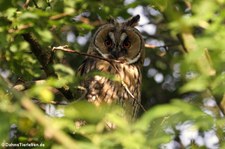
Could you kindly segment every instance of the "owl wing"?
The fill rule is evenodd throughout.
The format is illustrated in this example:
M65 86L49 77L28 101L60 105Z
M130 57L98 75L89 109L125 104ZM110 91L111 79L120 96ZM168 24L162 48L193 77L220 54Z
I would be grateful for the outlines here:
M93 59L87 58L86 58L79 67L76 74L78 77L79 84L76 88L74 92L75 95L74 95L77 100L84 99L87 93L87 89L84 86L82 82L83 78L82 77L89 72L92 62L93 64Z
M94 61L94 60L90 58L86 58L82 63L78 69L77 73L78 71L78 75L82 76L88 72L89 72L92 65Z

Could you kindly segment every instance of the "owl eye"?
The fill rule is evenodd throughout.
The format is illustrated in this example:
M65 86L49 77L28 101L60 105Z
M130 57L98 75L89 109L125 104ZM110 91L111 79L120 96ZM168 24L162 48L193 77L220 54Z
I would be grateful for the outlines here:
M129 40L125 40L123 43L123 48L127 49L130 48L131 44Z
M110 40L109 38L105 40L104 43L106 47L111 47L112 45L112 40Z

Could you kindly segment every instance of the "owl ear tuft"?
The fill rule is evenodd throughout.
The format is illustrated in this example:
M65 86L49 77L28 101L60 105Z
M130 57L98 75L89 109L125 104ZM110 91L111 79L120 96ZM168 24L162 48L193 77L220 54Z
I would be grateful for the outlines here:
M111 24L115 24L116 20L112 17L111 16L108 20L107 18L107 22Z
M129 26L133 27L137 25L138 25L138 23L140 19L140 15L137 15L133 17L126 22L126 25Z

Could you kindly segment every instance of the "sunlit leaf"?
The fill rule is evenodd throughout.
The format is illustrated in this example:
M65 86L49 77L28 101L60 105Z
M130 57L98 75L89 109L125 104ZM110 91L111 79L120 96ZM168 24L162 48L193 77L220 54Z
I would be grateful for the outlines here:
M143 116L137 123L136 125L137 129L146 130L151 122L155 119L160 117L172 115L177 113L181 111L180 107L179 107L172 105L166 104L168 105L165 105L157 106L151 109L144 115Z
M38 19L38 15L34 13L26 12L22 14L19 18L19 19L23 20L30 19Z
M2 124L0 128L0 135L1 133L0 137L0 141L2 142L5 141L7 142L9 138L8 139L10 128L10 124L11 126L10 119L12 118L9 113L5 112L1 112L0 110L0 114L2 115L0 118L0 119L2 123Z
M180 89L181 92L197 91L199 91L199 92L204 90L207 89L208 85L208 83L207 78L203 77L198 77L196 78L191 80Z

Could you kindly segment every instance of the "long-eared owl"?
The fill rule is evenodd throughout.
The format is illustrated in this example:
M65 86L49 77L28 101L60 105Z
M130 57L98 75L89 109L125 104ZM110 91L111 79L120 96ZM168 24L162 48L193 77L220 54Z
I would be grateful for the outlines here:
M94 103L94 104L98 105L104 102L107 103L116 103L120 104L131 117L136 117L139 109L140 109L141 95L142 74L141 71L143 63L144 57L144 41L141 34L135 27L140 19L139 14L126 21L119 24L116 20L111 20L107 23L98 28L93 37L90 44L88 49L87 54L91 55L95 55L97 58L89 56L88 55L79 69L79 74L84 77L84 81L81 83L84 88L86 88L85 98L89 101Z

